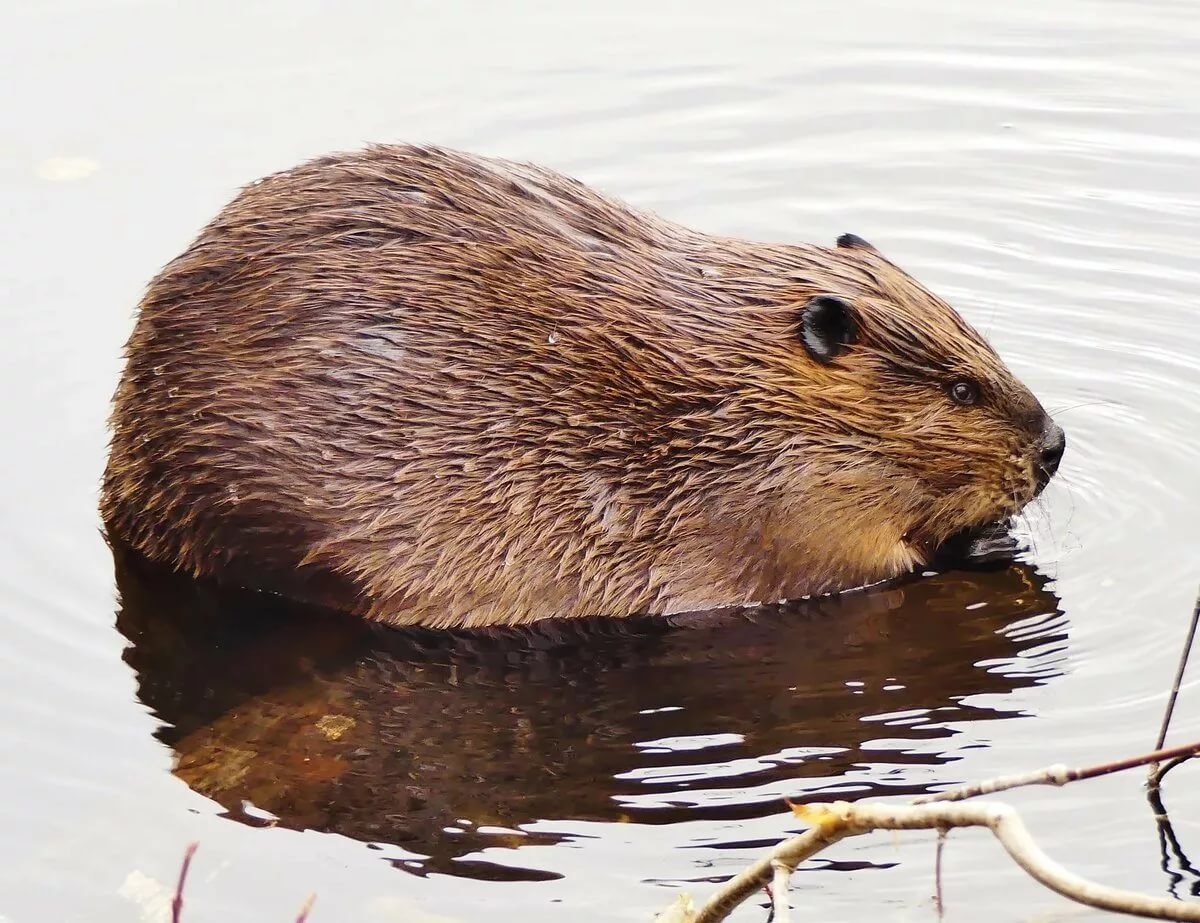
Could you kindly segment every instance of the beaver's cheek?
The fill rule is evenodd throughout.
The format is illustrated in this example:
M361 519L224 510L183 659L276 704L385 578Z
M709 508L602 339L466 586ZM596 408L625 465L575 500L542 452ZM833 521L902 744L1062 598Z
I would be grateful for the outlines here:
M1039 494L1041 489L1037 484L1036 461L1027 446L1014 447L1012 452L997 463L997 470L1002 472L997 483L997 487L1008 507L1008 513L1013 516L1026 506Z

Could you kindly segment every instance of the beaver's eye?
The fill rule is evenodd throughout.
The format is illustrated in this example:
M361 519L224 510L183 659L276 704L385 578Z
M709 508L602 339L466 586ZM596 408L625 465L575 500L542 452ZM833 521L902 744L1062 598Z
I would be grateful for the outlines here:
M975 404L979 399L980 394L978 384L968 379L959 379L952 382L947 389L952 400L961 405L968 405Z

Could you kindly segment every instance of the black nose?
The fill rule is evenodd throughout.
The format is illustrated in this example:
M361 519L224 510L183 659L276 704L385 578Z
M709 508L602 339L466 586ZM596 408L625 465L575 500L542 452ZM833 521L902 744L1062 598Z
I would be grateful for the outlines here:
M1036 472L1039 491L1043 489L1058 469L1065 450L1066 441L1065 434L1062 428L1047 417L1041 440L1040 454Z

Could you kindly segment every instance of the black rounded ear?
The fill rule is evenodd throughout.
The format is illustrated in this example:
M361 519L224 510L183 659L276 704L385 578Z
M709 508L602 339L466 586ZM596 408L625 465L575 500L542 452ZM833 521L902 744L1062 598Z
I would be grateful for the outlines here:
M836 247L850 249L862 249L875 251L875 248L868 242L862 238L852 233L845 233L838 237L836 241Z
M811 299L800 313L799 328L800 338L808 354L819 363L828 364L847 351L857 338L858 326L851 308L847 303L834 296L822 295Z

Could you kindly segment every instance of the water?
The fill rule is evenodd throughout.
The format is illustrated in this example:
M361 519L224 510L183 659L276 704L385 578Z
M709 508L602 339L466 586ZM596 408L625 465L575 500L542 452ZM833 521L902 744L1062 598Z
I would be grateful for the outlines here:
M1082 766L1150 747L1200 573L1200 359L1195 242L1199 238L1200 8L1181 2L961 4L600 4L199 4L66 0L0 10L0 189L8 218L0 227L5 442L0 581L0 859L2 920L162 920L185 844L200 841L185 908L187 922L292 919L308 892L319 895L311 920L626 919L647 921L681 883L699 897L797 826L781 799L910 795L938 785L1062 761ZM372 140L422 140L545 163L708 232L827 242L845 230L860 233L960 307L1061 420L1070 437L1062 474L1028 517L1026 560L1002 572L951 574L723 625L672 629L646 622L487 640L388 635L311 616L271 614L133 566L115 567L95 514L106 408L141 287L244 182L307 156ZM1196 891L1197 875L1162 859L1153 819L1134 772L1068 788L1012 793L1046 850L1083 874L1156 893ZM846 840L797 877L796 900L814 920L931 919L931 835ZM955 833L946 856L950 920L1046 920L1074 912L1010 866L985 834ZM1200 768L1181 767L1165 791L1180 844L1200 860ZM1183 691L1174 740L1200 737L1200 678Z

